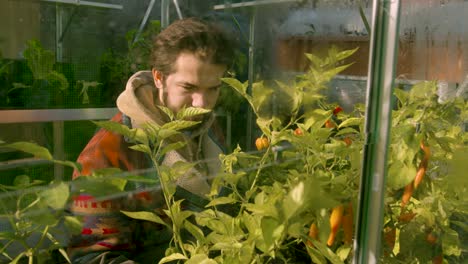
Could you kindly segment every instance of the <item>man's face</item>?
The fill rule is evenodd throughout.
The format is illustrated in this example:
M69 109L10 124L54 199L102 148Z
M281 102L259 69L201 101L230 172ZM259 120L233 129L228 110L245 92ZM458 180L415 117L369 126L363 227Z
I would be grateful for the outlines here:
M152 71L156 86L159 90L159 100L175 113L176 113L184 107L193 107L209 109L213 109L219 96L221 82L220 78L222 78L227 66L208 63L203 61L193 54L186 52L179 55L175 63L175 71L167 76L163 76L159 71L153 69Z

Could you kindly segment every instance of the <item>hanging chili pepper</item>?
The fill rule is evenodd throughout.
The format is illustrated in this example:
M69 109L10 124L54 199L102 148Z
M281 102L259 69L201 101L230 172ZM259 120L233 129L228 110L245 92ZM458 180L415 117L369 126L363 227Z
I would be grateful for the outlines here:
M313 246L313 242L312 244L311 240L318 240L319 231L317 225L314 223L312 223L309 229L308 237L309 235L310 240L307 241L307 245L311 247Z
M350 244L352 243L353 235L353 221L354 219L353 214L352 203L350 202L346 208L343 218L343 229L344 235L343 239L344 243L349 245Z
M267 138L265 137L261 137L256 139L255 143L257 150L259 150L260 151L269 147L269 142Z
M393 249L394 249L396 238L396 229L393 227L386 227L384 230L384 237L385 245L387 246L384 250L386 256L388 256Z
M417 188L421 182L426 172L428 164L429 159L431 155L431 152L429 146L425 145L423 141L421 141L420 146L421 148L424 152L424 156L418 168L418 170L416 176L414 180L414 188Z
M404 192L402 198L401 207L404 207L409 201L412 195L414 188L414 186L413 182L412 182L405 186Z
M342 223L344 210L344 205L340 205L332 209L332 213L331 213L329 221L330 223L330 232L327 244L329 246L333 245L336 235L337 234Z

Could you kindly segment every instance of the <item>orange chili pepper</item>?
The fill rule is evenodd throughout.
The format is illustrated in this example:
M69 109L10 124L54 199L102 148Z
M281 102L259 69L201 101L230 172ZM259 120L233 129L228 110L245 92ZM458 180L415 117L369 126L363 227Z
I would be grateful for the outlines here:
M331 213L329 221L330 223L330 233L328 238L327 245L329 246L333 245L336 235L342 223L344 210L344 205L340 205L332 209L332 213Z
M313 242L312 244L311 240L318 240L319 231L317 225L314 223L312 223L310 227L308 235L310 239L310 240L307 241L307 245L311 247L313 246Z
M417 214L410 211L409 212L403 213L401 213L398 219L401 222L406 223L412 220L416 215Z
M421 182L426 172L428 164L429 159L431 155L431 152L429 146L425 145L423 141L421 141L420 146L421 148L424 152L424 156L420 164L416 175L414 181L414 188L417 188Z
M294 131L294 135L298 136L302 136L303 134L303 132L301 128L296 128Z
M331 120L327 120L325 123L325 127L328 128L334 128L336 126Z
M257 150L260 150L258 151L268 148L269 144L269 142L267 138L265 137L261 137L256 139L255 143Z
M345 211L343 218L343 229L344 235L343 239L344 243L349 245L350 244L352 243L353 235L353 221L354 219L353 214L352 203L349 203Z
M404 192L402 198L401 207L404 207L409 201L412 195L414 188L414 186L413 182L412 182L405 186Z

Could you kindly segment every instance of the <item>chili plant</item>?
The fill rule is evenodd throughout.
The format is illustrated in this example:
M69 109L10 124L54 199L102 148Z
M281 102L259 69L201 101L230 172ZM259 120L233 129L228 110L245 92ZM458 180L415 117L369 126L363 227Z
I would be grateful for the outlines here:
M208 200L204 208L193 210L181 206L183 201L175 195L177 179L197 164L178 163L171 167L159 163L166 152L183 147L185 142L173 140L183 130L197 124L184 119L205 112L200 109L188 108L175 115L166 108L161 108L172 121L162 126L152 124L136 129L109 122L98 123L104 128L121 133L136 143L132 148L146 153L151 157L164 194L165 212L171 221L165 221L152 212L122 212L131 217L161 224L172 231L173 237L166 250L166 256L158 262L211 263L342 263L351 261L356 202L361 166L362 147L364 142L363 122L365 114L363 105L357 105L352 112L346 113L337 103L329 102L322 92L333 77L347 67L340 63L354 52L331 49L327 57L320 58L312 54L306 54L312 64L310 70L290 83L275 82L274 86L261 82L253 84L252 95L247 94L247 84L231 78L222 79L248 101L257 118L256 122L262 133L260 151L248 153L237 147L232 153L220 156L222 166L219 175L211 180L211 190L204 198ZM462 126L467 117L466 103L461 97L444 104L437 103L437 87L435 82L423 82L414 86L408 91L397 89L393 116L385 206L382 260L387 263L422 263L432 260L463 261L466 256L461 238L466 234L466 195L466 177L459 175L463 164L460 157L466 152L466 135ZM280 104L281 112L271 110L274 104ZM275 94L280 101L271 101Z
M65 212L70 194L68 184L63 182L54 182L46 183L31 179L26 175L20 175L15 178L13 186L0 185L0 220L3 227L0 233L0 253L3 260L7 260L11 263L17 263L24 258L28 259L28 263L47 263L58 260L53 258L53 252L60 252L62 262L70 262L67 254L64 249L68 235L81 230L79 220ZM72 162L55 160L47 149L30 142L19 142L7 144L0 141L0 147L21 151L31 154L35 157L45 159L63 165L70 166L78 170L78 165Z

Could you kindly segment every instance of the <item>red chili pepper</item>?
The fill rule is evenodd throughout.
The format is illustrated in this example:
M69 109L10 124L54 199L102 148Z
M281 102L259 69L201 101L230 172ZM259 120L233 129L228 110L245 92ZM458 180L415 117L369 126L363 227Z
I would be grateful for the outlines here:
M335 109L333 110L333 114L336 115L344 110L339 106L335 107Z

